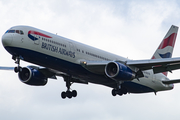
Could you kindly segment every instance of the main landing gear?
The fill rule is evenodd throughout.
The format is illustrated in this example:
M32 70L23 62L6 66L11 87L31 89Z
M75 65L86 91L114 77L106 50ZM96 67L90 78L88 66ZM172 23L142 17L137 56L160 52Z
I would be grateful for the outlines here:
M118 95L122 96L123 94L127 94L127 90L125 89L113 89L112 91L112 95L115 96L118 94Z
M65 92L64 90L61 94L61 96L64 100L67 96L70 100L72 97L76 97L77 95L77 91L76 90L72 90L71 92L70 87L72 85L71 81L71 77L69 75L68 77L64 77L64 81L66 82L67 91Z
M123 83L119 82L117 84L117 88L114 88L112 91L112 95L115 96L118 94L118 95L122 96L123 94L127 94L128 93L127 89L122 87L121 84Z

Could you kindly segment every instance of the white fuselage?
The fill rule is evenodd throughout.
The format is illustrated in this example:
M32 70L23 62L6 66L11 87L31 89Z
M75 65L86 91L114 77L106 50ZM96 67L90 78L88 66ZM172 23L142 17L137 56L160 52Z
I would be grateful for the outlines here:
M99 61L120 61L124 62L129 59L127 59L117 55L107 52L101 50L81 43L50 33L32 27L26 26L16 26L9 29L12 30L22 30L23 34L16 33L12 32L13 33L7 33L3 35L2 40L4 46L8 52L13 55L20 55L22 58L22 60L39 65L45 67L70 74L79 79L82 79L88 82L105 85L113 88L114 81L112 79L108 78L104 75L100 75L89 72L80 65L80 61L84 60ZM162 83L162 81L169 80L166 76L161 73L157 74L153 74L153 70L147 70L143 72L145 76L139 79L140 80L135 79L129 82L128 83L127 87L131 87L131 82L134 88L129 91L135 93L154 92L173 89L173 85L166 85ZM139 87L143 86L153 90L151 91L141 91ZM133 91L133 89L137 89L138 87L139 91ZM135 83L135 88L134 86Z

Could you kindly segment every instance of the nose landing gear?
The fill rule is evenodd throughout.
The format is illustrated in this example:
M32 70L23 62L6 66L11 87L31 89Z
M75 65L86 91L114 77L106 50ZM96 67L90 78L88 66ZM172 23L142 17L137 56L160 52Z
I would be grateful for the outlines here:
M16 61L15 62L18 66L14 68L14 72L16 73L20 72L22 68L20 66L20 57L18 56L19 57L15 56L12 56L12 59Z

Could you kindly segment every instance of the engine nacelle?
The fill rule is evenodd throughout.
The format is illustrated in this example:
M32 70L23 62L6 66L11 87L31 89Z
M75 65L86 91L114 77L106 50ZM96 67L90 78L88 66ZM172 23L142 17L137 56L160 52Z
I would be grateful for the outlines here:
M29 85L40 86L46 85L47 81L47 79L41 72L36 69L29 67L23 67L18 74L18 76L21 82L22 82Z
M120 81L126 81L133 80L135 78L135 74L130 68L123 64L118 62L111 62L107 64L105 68L105 73L109 78Z

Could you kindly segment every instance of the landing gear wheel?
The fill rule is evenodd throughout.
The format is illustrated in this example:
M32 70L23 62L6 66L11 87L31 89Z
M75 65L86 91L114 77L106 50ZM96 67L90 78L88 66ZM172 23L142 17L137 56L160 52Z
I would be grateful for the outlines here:
M14 70L15 73L18 73L19 71L18 67L15 67Z
M118 95L122 96L123 94L123 93L122 89L119 89L118 91Z
M77 91L75 90L72 91L72 96L75 97L77 96Z
M21 71L23 69L19 66L14 68L14 72L17 73Z
M75 90L71 91L73 92L69 91L64 92L64 90L61 94L61 96L64 100L66 97L70 99L73 97L76 97L77 95L77 91Z
M71 91L67 91L66 94L66 95L70 100L72 97L72 92Z
M63 91L61 94L61 96L64 100L66 97L66 92Z
M118 95L122 96L123 94L127 94L127 89L113 89L112 91L112 95L115 96L118 94Z
M115 89L112 90L112 95L115 96L117 95L117 90Z

